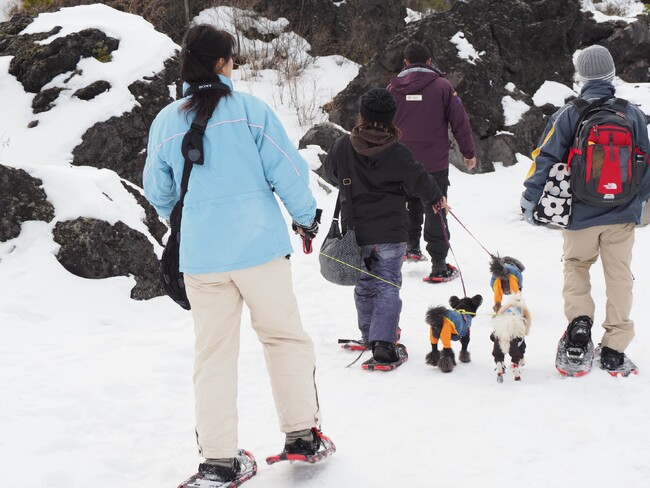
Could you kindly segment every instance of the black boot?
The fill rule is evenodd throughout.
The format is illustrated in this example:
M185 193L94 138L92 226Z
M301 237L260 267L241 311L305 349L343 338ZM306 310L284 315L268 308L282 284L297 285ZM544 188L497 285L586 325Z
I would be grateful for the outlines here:
M317 453L320 447L321 443L320 439L313 430L309 429L291 432L286 434L286 438L284 452L288 454L295 454L309 456Z
M240 469L240 464L238 458L225 458L223 459L208 459L199 465L199 473L209 480L224 482L233 481L239 473Z
M394 344L389 342L381 341L375 341L372 348L373 354L373 359L380 363L392 363L398 361L399 358Z
M619 352L608 347L603 347L601 351L601 362L603 369L610 371L615 371L622 366L624 361L625 357L624 353Z
M577 347L585 349L591 341L591 329L593 321L590 317L582 315L575 318L571 321L567 329L567 345L571 347Z

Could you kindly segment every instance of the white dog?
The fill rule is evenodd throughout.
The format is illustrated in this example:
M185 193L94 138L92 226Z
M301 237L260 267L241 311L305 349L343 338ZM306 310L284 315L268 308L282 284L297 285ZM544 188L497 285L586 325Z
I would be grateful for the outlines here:
M528 334L532 323L530 312L523 300L520 292L509 295L505 295L503 303L492 320L493 332L489 338L494 342L493 355L496 364L497 380L502 383L505 370L504 363L506 351L510 356L512 361L512 368L515 380L519 381L521 377L519 369L524 363L524 355L526 348L525 338Z

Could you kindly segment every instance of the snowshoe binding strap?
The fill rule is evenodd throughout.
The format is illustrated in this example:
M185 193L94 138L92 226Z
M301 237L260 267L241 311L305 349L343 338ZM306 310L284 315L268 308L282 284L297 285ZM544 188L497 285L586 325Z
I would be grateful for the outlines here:
M343 349L351 351L364 351L369 349L367 345L363 340L343 339L338 339L338 343L340 344Z
M317 427L312 427L312 432L320 441L320 449L315 453L310 455L294 454L289 454L284 451L277 455L267 457L266 460L267 464L271 465L278 462L284 461L295 462L295 461L304 462L312 464L320 461L325 458L330 456L336 452L336 447L329 437L325 436Z

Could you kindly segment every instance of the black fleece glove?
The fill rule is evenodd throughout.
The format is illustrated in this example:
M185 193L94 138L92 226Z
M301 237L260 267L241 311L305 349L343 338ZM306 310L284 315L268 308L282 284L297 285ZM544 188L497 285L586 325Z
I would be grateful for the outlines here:
M319 229L319 225L321 217L322 210L317 208L315 218L309 226L304 226L297 224L294 220L292 223L292 228L295 232L304 236L308 238L313 239L317 234ZM299 231L302 230L302 232Z

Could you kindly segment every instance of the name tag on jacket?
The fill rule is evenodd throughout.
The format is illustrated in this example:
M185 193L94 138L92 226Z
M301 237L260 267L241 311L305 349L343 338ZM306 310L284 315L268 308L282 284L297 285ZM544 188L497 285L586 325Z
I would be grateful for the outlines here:
M409 95L406 95L406 101L422 101L422 95L420 94L413 94Z

